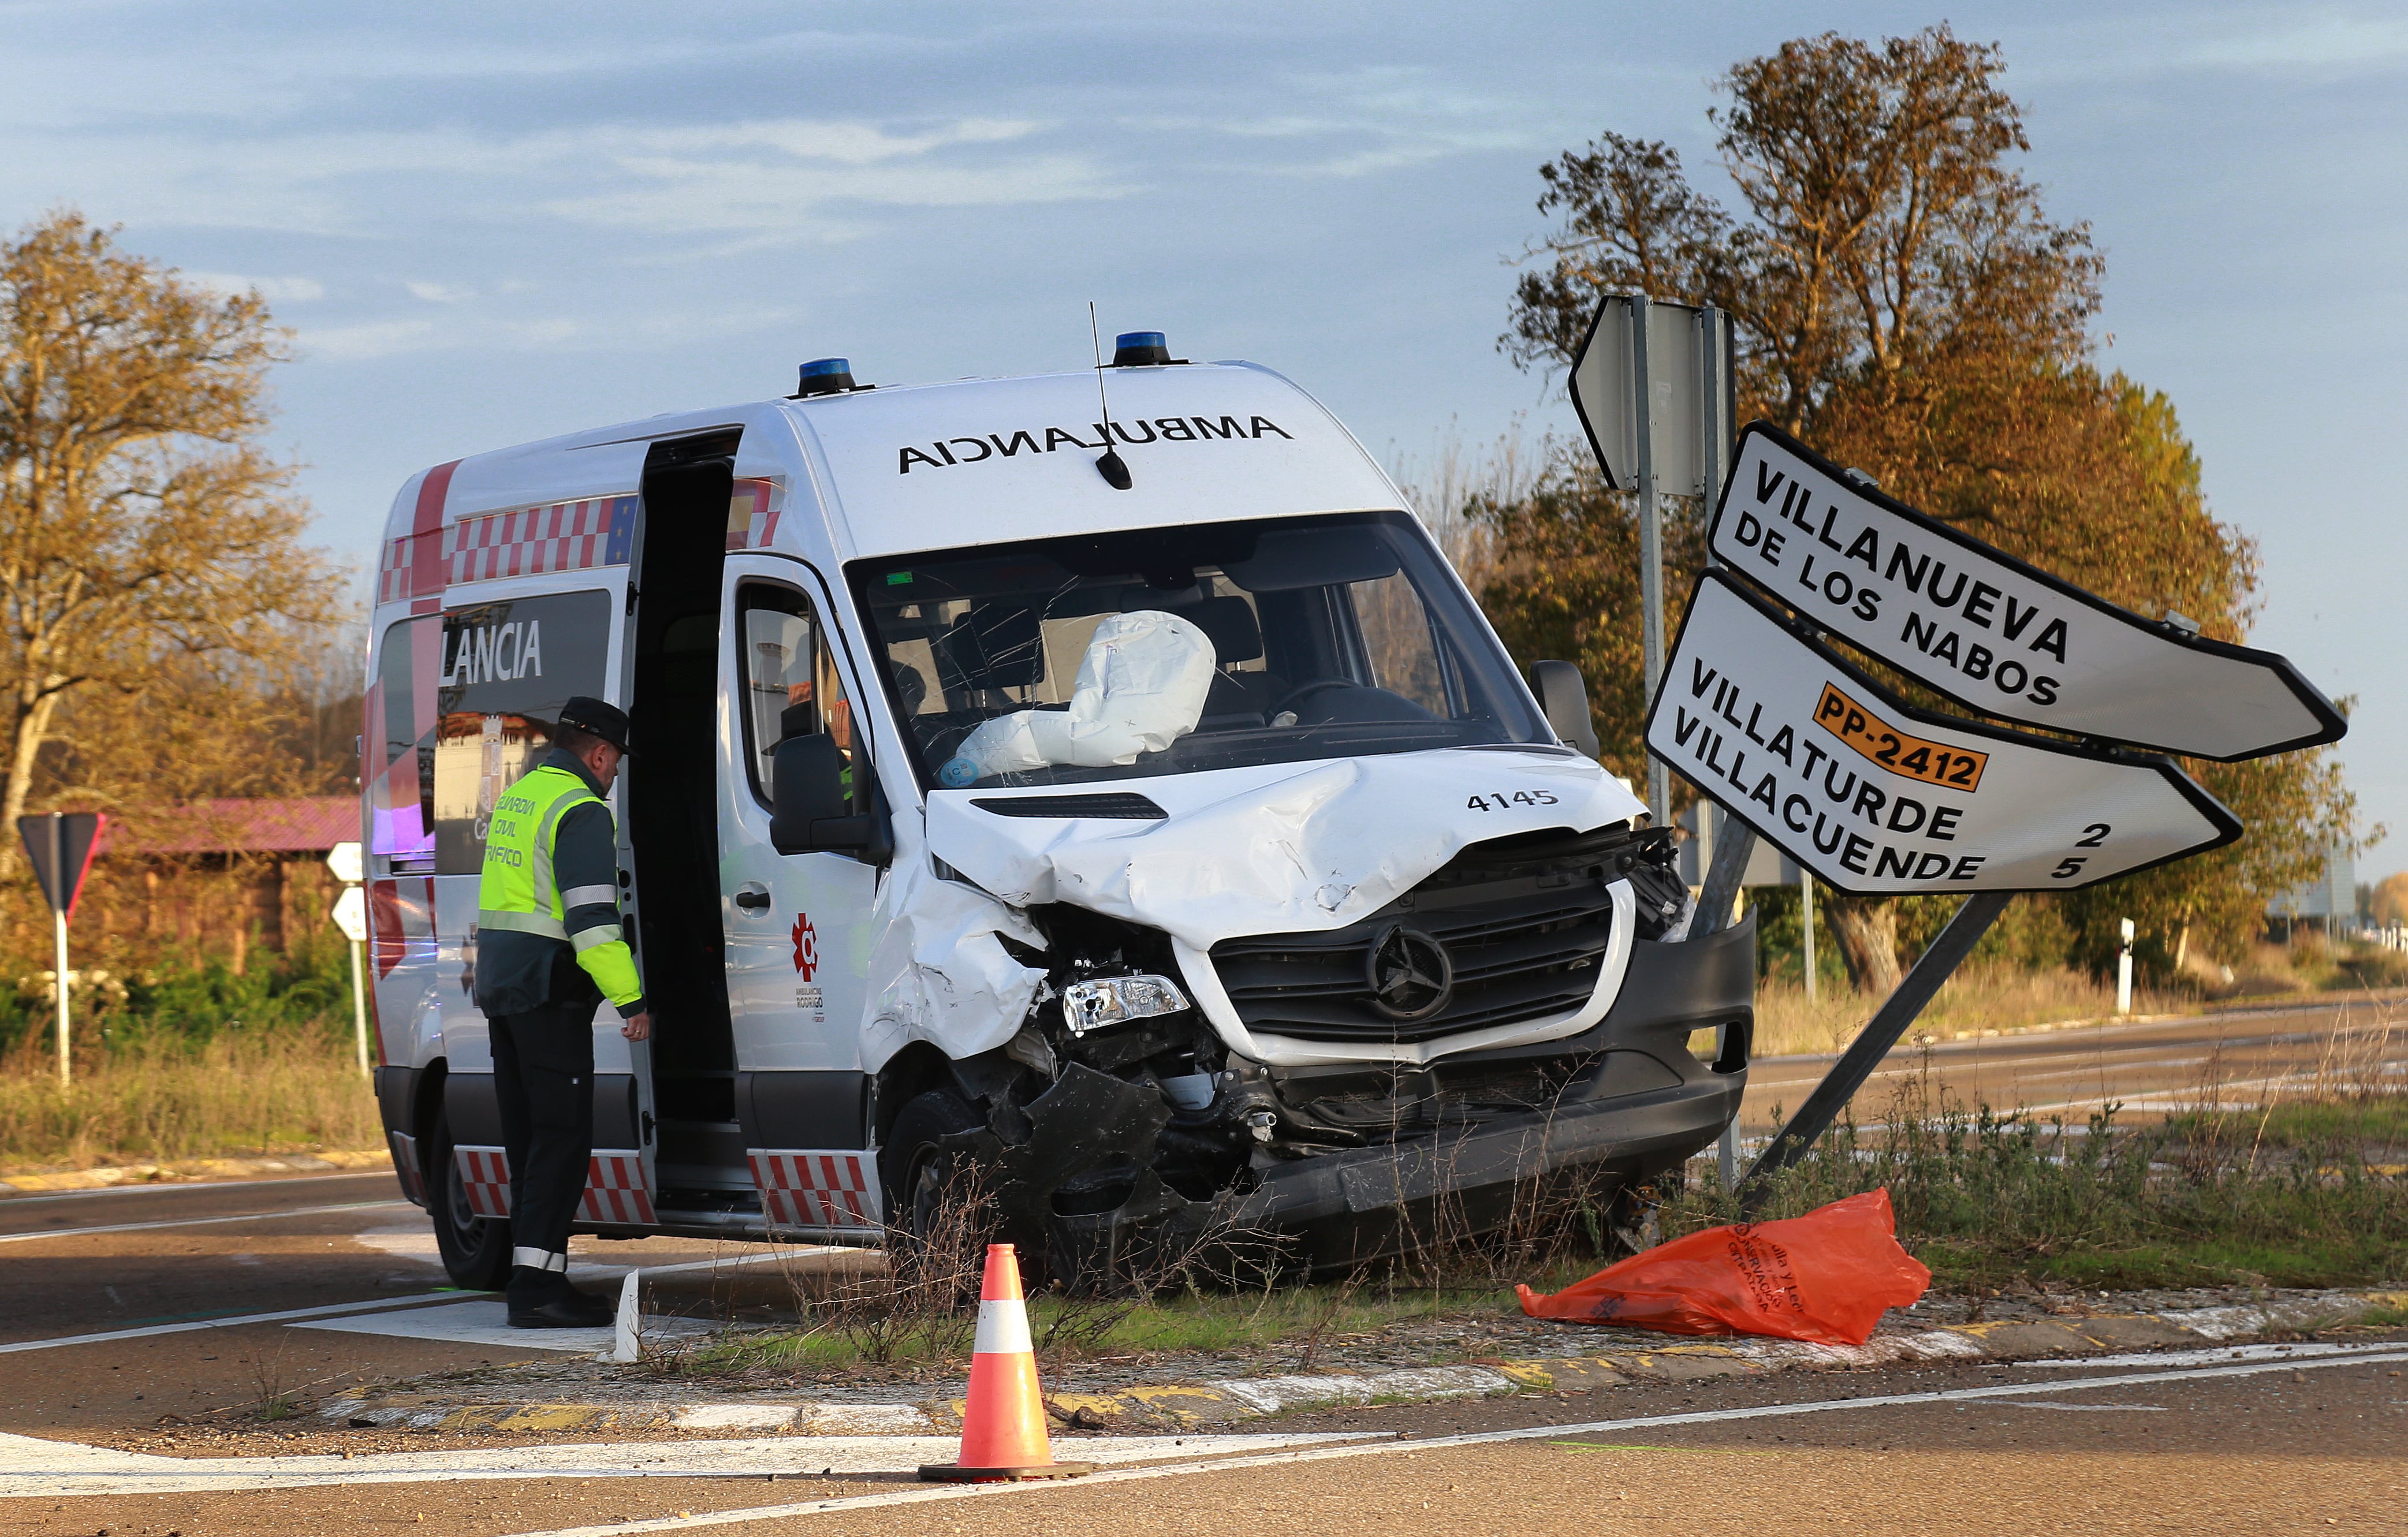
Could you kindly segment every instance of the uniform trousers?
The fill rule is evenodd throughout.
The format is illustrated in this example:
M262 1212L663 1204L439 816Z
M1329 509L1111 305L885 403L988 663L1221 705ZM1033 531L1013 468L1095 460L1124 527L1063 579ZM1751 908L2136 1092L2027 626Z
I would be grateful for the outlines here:
M549 1005L525 1013L489 1017L495 1095L511 1179L510 1216L515 1265L565 1273L569 1228L576 1219L587 1178L593 1137L594 1002Z

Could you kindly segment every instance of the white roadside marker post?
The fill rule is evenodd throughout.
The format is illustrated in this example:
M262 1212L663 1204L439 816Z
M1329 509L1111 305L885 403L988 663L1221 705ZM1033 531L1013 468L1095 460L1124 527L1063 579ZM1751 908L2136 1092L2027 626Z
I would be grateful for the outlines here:
M2128 918L2121 921L2121 946L2118 962L2117 1012L2118 1015L2128 1015L2131 1013L2133 964L2133 944L2135 937L2135 924Z
M633 1363L640 1357L639 1271L631 1270L624 1278L615 1319L613 1343L606 1358L614 1363Z

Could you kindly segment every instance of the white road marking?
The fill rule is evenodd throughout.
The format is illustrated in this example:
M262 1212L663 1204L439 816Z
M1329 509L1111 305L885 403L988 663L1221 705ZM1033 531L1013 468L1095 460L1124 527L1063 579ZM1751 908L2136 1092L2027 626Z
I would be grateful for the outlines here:
M469 1294L452 1289L411 1296L385 1298L250 1314L237 1314L122 1329L0 1343L0 1354L66 1347L170 1334L386 1310L400 1310L429 1302L457 1302ZM766 1255L749 1255L662 1266L640 1266L647 1275L667 1275L843 1251L844 1245L813 1245ZM572 1275L614 1279L638 1266L579 1266ZM512 1343L534 1343L536 1340L512 1337ZM87 1232L106 1229L75 1229Z
M1656 1415L1424 1439L1346 1445L1108 1470L1076 1480L1077 1487L1357 1457L1432 1452L1455 1447L1605 1433L1645 1428L1698 1424L1930 1403L2006 1399L2017 1395L2249 1375L2352 1363L2408 1360L2408 1352L2395 1343L2344 1349L2317 1360L2255 1363L2036 1384L2023 1384ZM682 1530L935 1501L984 1498L1030 1493L1064 1486L1034 1484L930 1485L887 1493L514 1534L518 1537L623 1537L626 1534Z
M418 1223L384 1228L371 1228L351 1235L352 1242L393 1257L440 1268L442 1262L439 1245L431 1223L423 1218Z
M0 1434L0 1497L40 1498L538 1478L633 1478L897 1473L956 1457L960 1441L953 1436L781 1437L705 1442L592 1444L372 1455L244 1458L172 1457ZM1262 1452L1269 1448L1333 1443L1377 1433L1334 1433L1100 1437L1075 1442L1077 1459L1107 1463Z
M609 1325L593 1328L514 1329L507 1321L507 1304L499 1298L480 1298L443 1307L424 1307L296 1321L287 1327L472 1344L499 1349L535 1349L593 1356L612 1347L615 1329ZM644 1336L654 1340L707 1332L710 1326L702 1321L648 1314L643 1323Z
M210 1225L220 1225L396 1207L408 1207L410 1203L398 1199L307 1207L272 1212L220 1216L161 1220L137 1223L58 1228L0 1235L0 1243L7 1243Z
M19 1206L117 1195L221 1191L269 1185L302 1185L322 1180L336 1180L394 1175L389 1168L331 1173L312 1174L239 1181L173 1183L136 1183L46 1194L11 1196L0 1191L0 1213Z
M2138 1366L2173 1367L2226 1363L2244 1360L2290 1359L2355 1352L2367 1348L2359 1345L2319 1343L2263 1343L2168 1352L2145 1352L2086 1357L2078 1357L2036 1358L2017 1364L2025 1366L2079 1369Z
M252 1314L240 1314L69 1336L0 1343L0 1354L49 1349L327 1315L353 1312L393 1308L431 1301L457 1301L460 1292L444 1291L402 1298L386 1298Z

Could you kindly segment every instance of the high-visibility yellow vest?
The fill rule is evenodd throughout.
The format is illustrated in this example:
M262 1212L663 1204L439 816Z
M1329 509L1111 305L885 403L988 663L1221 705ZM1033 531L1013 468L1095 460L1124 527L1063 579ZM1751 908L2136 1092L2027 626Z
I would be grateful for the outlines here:
M507 787L495 805L489 821L480 883L478 922L480 931L506 930L530 934L571 944L578 961L615 1006L642 997L641 983L616 915L616 887L603 884L561 891L553 878L554 846L559 822L569 811L585 804L606 805L574 772L542 765ZM565 920L569 909L605 901L612 905L614 920L570 933Z

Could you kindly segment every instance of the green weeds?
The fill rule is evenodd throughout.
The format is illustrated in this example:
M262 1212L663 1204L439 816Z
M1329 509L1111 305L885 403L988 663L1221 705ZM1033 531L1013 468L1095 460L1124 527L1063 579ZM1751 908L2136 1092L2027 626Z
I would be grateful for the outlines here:
M1760 1216L1788 1216L1875 1186L1889 1189L1902 1242L1952 1290L2049 1283L2096 1289L2243 1284L2302 1286L2370 1284L2408 1274L2408 1181L2382 1155L2408 1117L2408 1098L2377 1095L2278 1105L2270 1110L2189 1113L2150 1127L2119 1126L2112 1108L2079 1126L1956 1104L1933 1093L1928 1073L1908 1085L1877 1125L1842 1122L1799 1164L1776 1177ZM1736 1200L1708 1179L1658 1212L1667 1235L1738 1219Z

